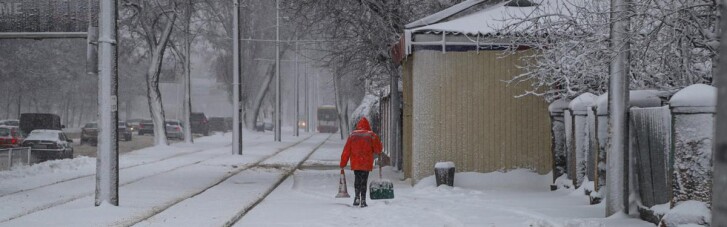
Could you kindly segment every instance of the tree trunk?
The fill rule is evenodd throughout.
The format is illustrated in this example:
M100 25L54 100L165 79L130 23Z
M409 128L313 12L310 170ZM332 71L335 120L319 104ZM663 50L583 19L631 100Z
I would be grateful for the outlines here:
M191 1L188 6L186 11L184 50L184 84L183 82L184 89L183 112L183 123L184 137L185 143L193 143L193 140L191 126L191 113L192 109L191 102L191 64L190 60L191 56L191 36L190 31L192 11L192 6Z
M269 67L266 73L267 76L260 90L256 96L255 100L253 104L252 113L251 118L247 119L248 123L248 129L254 130L256 126L256 121L260 114L261 108L264 98L270 89L270 85L275 77L275 71L276 65L272 63Z
M151 117L154 124L154 144L157 146L164 146L168 145L164 112L163 105L159 88L159 77L161 70L162 62L167 44L170 38L174 23L176 19L176 14L173 14L170 20L167 24L163 32L158 44L151 49L152 52L150 64L147 73L147 95Z

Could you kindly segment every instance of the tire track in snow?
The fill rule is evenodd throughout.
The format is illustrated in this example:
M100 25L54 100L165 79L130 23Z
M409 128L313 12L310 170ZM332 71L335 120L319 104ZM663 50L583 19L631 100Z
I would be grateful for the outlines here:
M82 175L45 184L37 186L14 191L2 194L0 194L0 198L16 194L30 191L35 190L46 187L63 183L89 177L95 177L96 173L90 174ZM191 152L182 153L174 155L148 162L144 162L128 166L123 167L118 170L123 170L130 169L142 166L149 165L172 159L194 154L208 150L204 148L200 148L191 151ZM257 146L263 142L257 142L251 146ZM263 136L258 136L253 140L257 141ZM229 145L224 146L230 146Z
M258 167L266 167L262 163L273 158L281 153L302 143L312 138L314 134L287 147L280 149L272 154L268 155L261 159L255 162L227 173L222 177L218 179L212 184L196 192L180 197L176 200L159 207L155 207L153 211L143 216L139 219L127 224L123 224L123 226L132 226L148 220L151 218L188 199L193 198L217 186L231 178L245 171ZM330 135L308 153L309 154L293 168L287 171L284 175L272 188L272 189L276 188L301 165L306 160L317 150L328 141L332 135ZM273 190L270 190L263 195L248 209L244 209L236 215L237 219L233 222L224 226L230 226L244 215L248 211L263 200Z
M23 211L2 219L0 219L0 223L8 222L34 213L42 211L78 200L85 197L93 196L95 192L91 192L68 197L48 203L43 204ZM119 184L119 188L131 184L138 182L142 180L161 175L187 167L193 166L219 157L220 156L212 156L212 157L177 166L167 170L144 176ZM134 166L136 167L143 166L155 163L158 163L165 160L169 160L173 158L178 158L193 154L198 154L215 151L228 148L230 145L223 146L225 147L209 149L205 149L192 153L193 152L172 156L163 160L161 160ZM68 180L41 187L35 188L34 190L38 190L63 183L68 183L73 180ZM294 144L284 148L280 151L276 151L277 153L296 145L310 138L311 137L306 138L306 139L299 141ZM73 179L78 180L90 177L95 177L95 174ZM254 146L262 144L264 142L260 142ZM32 190L25 190L25 192L32 191Z
M283 177L282 177L271 187L254 202L249 206L246 207L241 210L222 226L229 227L234 225L246 215L249 211L253 209L259 204L266 198L277 188L286 180L308 160L312 155L314 153L324 145L334 134L331 134L321 143L317 146L308 154L292 168L285 173Z

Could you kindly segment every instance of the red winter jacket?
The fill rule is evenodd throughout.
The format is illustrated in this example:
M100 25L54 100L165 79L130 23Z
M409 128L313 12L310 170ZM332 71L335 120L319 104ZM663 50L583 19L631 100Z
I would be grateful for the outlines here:
M371 171L373 168L373 154L379 154L382 150L382 145L379 138L371 129L368 120L364 117L358 123L355 130L352 132L347 141L343 150L341 157L340 167L344 168L347 164L350 158L351 161L351 169L356 170Z

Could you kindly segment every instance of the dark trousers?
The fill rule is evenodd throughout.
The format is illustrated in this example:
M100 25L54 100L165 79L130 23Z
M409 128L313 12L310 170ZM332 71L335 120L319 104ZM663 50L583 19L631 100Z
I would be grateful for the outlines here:
M364 199L366 198L367 178L368 180L369 171L354 170L355 178L354 184L355 190L355 196L358 197L360 196L363 200Z

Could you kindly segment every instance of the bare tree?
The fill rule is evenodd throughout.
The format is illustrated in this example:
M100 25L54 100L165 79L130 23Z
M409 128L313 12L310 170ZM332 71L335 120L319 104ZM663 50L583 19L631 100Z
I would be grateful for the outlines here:
M154 144L158 146L168 144L166 134L165 119L163 105L159 88L159 78L164 57L177 16L176 7L176 2L169 2L137 0L124 0L123 5L132 11L128 19L139 28L128 28L131 30L138 30L136 33L140 34L146 43L149 57L149 65L146 73L147 91L147 95L150 113L154 124Z
M539 7L531 14L525 15L512 13L501 19L507 23L502 27L495 27L502 38L510 40L513 53L523 46L527 46L536 50L521 62L524 73L512 79L510 83L529 83L533 88L524 92L524 95L542 96L549 100L564 97L573 97L585 92L600 94L607 90L608 64L617 53L609 50L609 0L578 1L574 0L559 0L550 2ZM632 57L630 79L631 89L660 89L673 90L697 83L711 83L713 62L716 55L717 9L717 1L709 0L634 0L632 9L626 17L632 20L630 32L626 35L631 46L630 53Z

